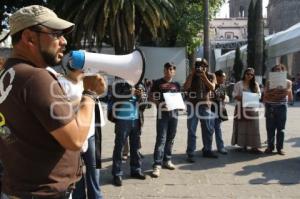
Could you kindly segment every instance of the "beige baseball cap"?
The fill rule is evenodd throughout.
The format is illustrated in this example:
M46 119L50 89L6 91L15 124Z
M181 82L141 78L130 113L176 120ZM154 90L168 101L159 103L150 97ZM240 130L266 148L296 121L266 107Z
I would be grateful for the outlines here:
M33 5L25 7L24 7L20 9L13 14L9 17L10 32L10 36L22 30L35 25L42 24L42 25L55 30L63 30L67 32L69 32L73 30L74 26L74 24L58 17L53 11L45 7L38 5Z

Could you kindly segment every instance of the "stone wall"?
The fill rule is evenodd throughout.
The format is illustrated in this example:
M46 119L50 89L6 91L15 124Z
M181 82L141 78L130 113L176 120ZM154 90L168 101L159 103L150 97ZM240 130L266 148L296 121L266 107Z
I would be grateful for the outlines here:
M268 23L270 34L272 34L286 29L295 24L300 22L300 0L269 0L268 11ZM300 52L297 52L292 55L289 63L292 63L288 66L290 69L290 74L291 76L295 76L299 71L300 73Z
M230 13L230 18L239 17L248 17L248 9L250 2L250 0L231 0L229 1Z
M300 22L300 11L299 13L300 7L300 1L298 0L269 0L268 11L268 21L269 29L271 34L274 33L284 30L293 25L299 22Z

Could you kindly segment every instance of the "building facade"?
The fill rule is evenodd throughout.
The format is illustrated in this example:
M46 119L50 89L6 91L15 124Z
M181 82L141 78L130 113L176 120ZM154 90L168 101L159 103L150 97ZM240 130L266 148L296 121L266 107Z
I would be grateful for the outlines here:
M268 18L268 22L269 30L271 34L284 30L300 22L300 0L269 0L269 3L267 8ZM276 62L278 63L280 62L288 66L288 70L290 75L293 76L300 72L300 52L296 52L298 53L289 54L285 56L278 58Z
M248 8L251 1L249 0L230 0L229 3L230 14L230 18L237 18L235 17L243 18L247 18L248 16Z

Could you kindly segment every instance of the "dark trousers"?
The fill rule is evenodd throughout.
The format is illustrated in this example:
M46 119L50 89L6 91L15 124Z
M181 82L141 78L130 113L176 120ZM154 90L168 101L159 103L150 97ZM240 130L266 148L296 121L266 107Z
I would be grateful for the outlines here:
M280 151L283 147L284 137L285 131L285 127L287 116L287 106L286 104L278 105L265 104L265 114L266 120L267 136L268 148L272 149L273 151L274 147L275 139L275 133L276 135L276 149Z
M176 134L178 119L178 113L175 109L175 111L162 111L161 114L158 114L157 121L157 125L156 129L157 131L155 147L154 152L154 165L162 165L163 160L165 162L171 160L173 144L174 144L174 139Z
M115 143L113 153L113 162L112 175L117 176L121 176L123 175L122 166L122 155L127 137L129 136L130 154L130 161L131 173L137 173L141 171L141 163L142 165L141 157L139 151L141 130L141 126L139 121L138 119L134 120L122 120L118 119L115 123Z

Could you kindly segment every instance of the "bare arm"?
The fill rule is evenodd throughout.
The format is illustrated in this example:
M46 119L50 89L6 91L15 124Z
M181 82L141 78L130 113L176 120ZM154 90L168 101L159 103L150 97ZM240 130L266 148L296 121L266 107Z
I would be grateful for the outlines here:
M73 150L80 150L83 144L87 137L91 122L94 109L94 101L91 97L87 96L83 96L81 100L79 110L77 113L75 118L70 122L64 126L57 129L51 132L52 136L60 143L60 145L66 149ZM103 77L98 75L96 76L89 76L84 79L84 86L85 90L89 90L95 92L99 95L104 92L106 86Z
M183 86L184 90L184 91L188 91L191 86L193 77L195 73L195 68L193 68L192 71L188 76Z
M213 77L212 81L209 80L206 74L207 73L201 73L200 75L201 79L204 83L209 89L211 91L215 90L216 81L216 77L213 73Z
M293 101L292 85L292 83L289 79L288 81L288 101Z

